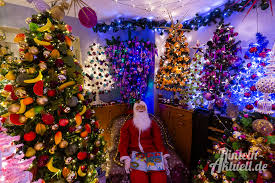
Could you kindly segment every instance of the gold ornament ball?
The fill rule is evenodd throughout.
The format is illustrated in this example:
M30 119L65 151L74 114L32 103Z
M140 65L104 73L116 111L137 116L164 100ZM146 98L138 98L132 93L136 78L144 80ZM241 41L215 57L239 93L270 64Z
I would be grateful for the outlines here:
M38 48L34 46L30 47L29 48L29 52L34 55L37 55L39 51L38 52Z
M262 175L263 179L268 180L272 178L272 173L268 170L264 170Z
M22 114L19 118L19 122L21 123L25 123L27 120L27 118L23 115Z
M22 60L20 59L16 59L15 62L17 64L21 64L22 62Z
M235 122L232 124L232 128L236 128L238 131L242 129L240 125Z
M27 73L32 74L33 74L37 71L36 70L34 67L30 67L27 71Z
M49 148L49 152L52 154L54 154L56 149L56 146L53 146L50 150Z
M39 142L35 144L34 149L37 151L39 151L43 149L44 148L44 144Z
M273 131L273 126L268 120L262 119L258 119L254 121L253 120L252 127L256 132L262 133L261 134L266 136L272 133Z
M13 113L17 113L20 109L20 105L18 104L11 104L8 108L8 112Z
M96 141L95 145L98 147L102 144L101 143L100 141Z
M6 59L6 60L10 65L13 61L13 57L12 56L8 56Z
M44 38L46 41L51 41L52 39L52 35L48 33L45 33Z
M94 154L90 154L89 156L90 160L92 160L96 157L95 156Z
M68 146L68 142L66 140L62 140L59 145L60 148L66 148Z
M56 130L60 127L58 126L60 125L56 124L52 126L52 130Z
M25 19L25 23L28 24L30 24L32 20L32 19L33 18L29 17Z
M5 31L4 33L1 29L0 31L0 41L2 41L6 39L6 36ZM0 7L1 5L1 0L0 1Z
M41 71L42 69L42 71L47 69L47 64L44 62L39 63L38 65L40 69Z
M46 58L48 58L50 54L50 52L46 50L46 51L43 52L43 56Z
M43 97L38 97L36 101L38 105L44 105L48 103L48 98L45 96L41 96Z
M22 98L26 97L27 93L25 89L26 88L20 87L18 88L16 88L15 91L15 95L20 98Z
M5 47L1 47L0 50L0 56L3 56L7 54L7 49ZM0 33L1 35L1 31Z
M24 41L20 41L19 44L20 48L25 49L29 48L28 47L28 43Z
M65 159L65 164L67 165L71 164L73 159L71 158L73 157L69 157Z

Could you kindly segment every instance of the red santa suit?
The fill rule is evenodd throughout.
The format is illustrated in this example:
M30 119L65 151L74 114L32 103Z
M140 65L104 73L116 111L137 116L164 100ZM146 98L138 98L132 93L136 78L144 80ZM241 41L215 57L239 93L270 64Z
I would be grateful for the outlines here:
M145 130L141 130L134 124L133 119L129 119L131 120L126 121L122 128L121 127L120 141L119 145L118 150L120 154L120 161L124 161L126 159L130 158L132 151L141 152L162 152L165 158L169 156L164 146L160 130L158 125L155 121L151 120L151 125ZM164 171L145 172L136 170L131 170L130 176L131 180L131 183L149 183L149 179L151 183L166 183L167 181L166 172Z

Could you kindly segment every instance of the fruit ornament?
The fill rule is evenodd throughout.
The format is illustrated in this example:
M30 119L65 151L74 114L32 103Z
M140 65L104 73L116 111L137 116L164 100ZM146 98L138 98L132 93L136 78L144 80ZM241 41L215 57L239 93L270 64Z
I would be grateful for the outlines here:
M10 83L4 86L4 92L7 104L7 111L2 117L6 119L8 133L21 136L20 143L24 144L23 150L26 158L37 157L33 164L35 181L41 178L48 182L56 182L60 181L71 182L93 182L96 178L95 167L100 167L105 161L106 153L105 155L102 131L92 122L96 121L94 112L92 113L89 104L91 101L82 89L83 81L82 71L77 63L72 50L73 37L70 32L66 30L71 28L64 23L53 18L49 12L45 12L37 15L33 15L29 20L29 29L23 34L18 34L13 41L19 44L19 53L21 62L13 63L12 67L8 65L4 65L7 71L3 77ZM93 159L90 158L90 154L93 154Z

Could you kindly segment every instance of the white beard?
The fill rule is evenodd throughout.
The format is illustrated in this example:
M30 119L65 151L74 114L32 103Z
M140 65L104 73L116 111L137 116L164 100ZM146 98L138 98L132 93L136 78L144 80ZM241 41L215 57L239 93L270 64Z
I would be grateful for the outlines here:
M134 116L133 121L136 128L142 131L148 130L146 129L150 128L151 124L151 119L150 119L148 114L147 111L141 112L139 112L135 110L134 112Z
M148 129L151 125L151 119L150 119L148 114L147 111L141 112L135 111L134 109L134 113L133 122L136 128L142 131L144 131Z

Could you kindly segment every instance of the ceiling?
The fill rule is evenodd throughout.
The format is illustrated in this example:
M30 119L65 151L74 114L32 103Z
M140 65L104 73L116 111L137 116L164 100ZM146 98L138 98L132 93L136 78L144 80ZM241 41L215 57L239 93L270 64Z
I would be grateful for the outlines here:
M197 13L204 13L209 11L214 8L222 5L228 1L226 0L82 0L85 2L92 8L96 11L99 21L104 21L113 19L121 17L136 18L143 18L143 17L151 19L160 20L162 19L169 20L168 11L173 15L173 19L182 20L189 19L193 17ZM6 0L6 2L23 6L30 7L30 4L25 0L14 0L10 1ZM68 15L71 16L75 16L74 8L72 8ZM48 3L54 0L45 0ZM78 14L78 8L76 14Z

